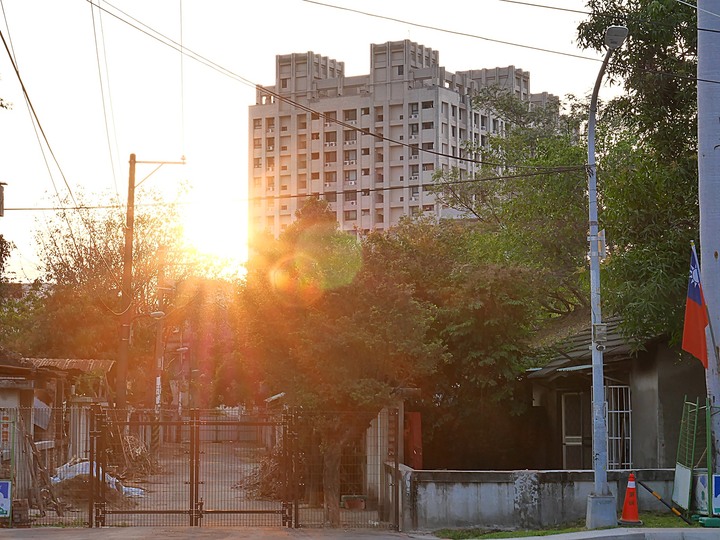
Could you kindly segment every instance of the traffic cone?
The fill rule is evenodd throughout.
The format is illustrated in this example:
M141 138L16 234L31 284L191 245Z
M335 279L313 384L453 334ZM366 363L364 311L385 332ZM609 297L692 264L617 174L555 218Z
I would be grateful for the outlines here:
M622 518L617 522L622 525L633 526L638 526L643 524L639 517L637 498L637 493L634 473L630 473L628 480L622 513Z

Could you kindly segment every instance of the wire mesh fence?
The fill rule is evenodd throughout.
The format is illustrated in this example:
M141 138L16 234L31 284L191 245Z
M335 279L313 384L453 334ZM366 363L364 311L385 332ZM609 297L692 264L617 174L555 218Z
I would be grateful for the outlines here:
M398 518L392 490L397 461L398 410L385 410L377 416L357 413L249 412L238 409L187 412L182 418L174 411L118 411L110 409L79 407L38 412L33 409L0 409L0 479L13 483L13 498L27 509L7 518L9 526L213 526L295 526L392 527Z

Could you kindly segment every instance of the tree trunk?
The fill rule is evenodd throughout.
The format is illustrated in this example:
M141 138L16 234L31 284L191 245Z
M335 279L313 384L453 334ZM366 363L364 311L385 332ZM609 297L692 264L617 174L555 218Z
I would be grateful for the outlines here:
M340 527L340 467L341 451L342 445L338 442L333 441L326 443L324 448L323 461L324 503L324 521L326 526L336 527Z

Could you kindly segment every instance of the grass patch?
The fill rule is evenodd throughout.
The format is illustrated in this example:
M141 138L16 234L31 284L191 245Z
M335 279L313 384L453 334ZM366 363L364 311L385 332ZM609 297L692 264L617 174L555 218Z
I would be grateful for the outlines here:
M494 529L471 528L467 529L444 529L436 531L434 535L441 539L458 540L483 539L520 538L530 536L545 536L582 531L586 530L583 521L560 528L551 528L535 530L501 531ZM641 513L640 518L643 522L643 527L652 528L682 528L699 527L698 522L691 525L686 524L682 519L670 513Z

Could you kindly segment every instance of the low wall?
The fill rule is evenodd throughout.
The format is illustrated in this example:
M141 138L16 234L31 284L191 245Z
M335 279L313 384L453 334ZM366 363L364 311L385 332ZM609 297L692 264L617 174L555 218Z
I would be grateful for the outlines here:
M400 471L401 530L436 530L441 528L474 527L509 529L545 527L564 524L585 519L588 495L593 490L593 471L476 471L414 470L402 465ZM672 469L634 470L637 477L668 501L671 497L674 473ZM608 471L608 481L611 491L616 497L619 516L622 510L629 471ZM664 505L638 484L637 491L641 520L643 511L668 511ZM392 468L387 468L388 475L393 475Z

